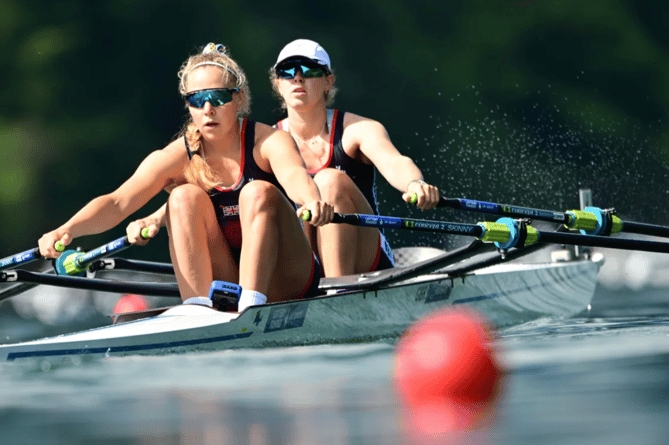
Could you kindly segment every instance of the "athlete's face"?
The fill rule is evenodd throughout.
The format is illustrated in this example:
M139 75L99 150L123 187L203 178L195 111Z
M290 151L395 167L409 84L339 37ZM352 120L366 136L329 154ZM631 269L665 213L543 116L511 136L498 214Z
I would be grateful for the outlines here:
M205 139L209 139L224 131L234 127L243 93L234 90L224 80L224 70L216 66L206 65L197 68L188 74L186 98L193 93L209 90L206 94L193 95L191 100L186 102L193 121Z
M319 104L325 105L325 101L326 93L331 89L334 82L334 74L322 75L315 77L305 77L302 71L298 69L294 71L294 77L290 78L283 78L279 77L274 80L277 90L285 102L288 108L298 109Z

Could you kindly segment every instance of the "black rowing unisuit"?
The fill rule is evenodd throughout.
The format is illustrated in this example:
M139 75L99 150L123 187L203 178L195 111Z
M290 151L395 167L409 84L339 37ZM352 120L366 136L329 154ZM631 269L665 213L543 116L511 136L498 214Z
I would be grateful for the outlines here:
M240 174L235 184L230 188L216 187L208 192L216 212L217 219L225 237L228 241L230 247L237 249L241 248L242 239L239 218L239 194L244 185L254 180L263 180L275 185L285 196L285 192L274 175L263 170L256 164L253 154L255 139L255 121L244 118L241 122L241 163ZM184 138L189 159L200 153L191 151L186 136Z

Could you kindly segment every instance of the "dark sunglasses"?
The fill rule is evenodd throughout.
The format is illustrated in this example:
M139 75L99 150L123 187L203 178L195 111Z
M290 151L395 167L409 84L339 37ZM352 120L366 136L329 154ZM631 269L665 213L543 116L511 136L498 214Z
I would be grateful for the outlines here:
M329 70L325 67L311 62L299 61L295 61L279 65L274 69L278 78L287 79L293 79L299 70L304 78L317 78L329 74Z
M218 88L216 89L211 89L201 90L189 93L184 96L187 104L195 108L202 108L207 101L214 107L222 106L232 101L232 94L239 91L239 88Z

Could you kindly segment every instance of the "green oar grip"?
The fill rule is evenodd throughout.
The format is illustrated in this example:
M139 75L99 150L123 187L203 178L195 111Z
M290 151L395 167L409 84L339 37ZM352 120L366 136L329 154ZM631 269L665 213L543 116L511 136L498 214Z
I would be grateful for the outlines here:
M524 244L526 245L530 245L536 243L539 239L539 233L537 229L531 226L526 226L527 234L526 239Z
M56 242L54 246L55 250L59 252L64 252L65 248L66 247L62 244L60 240Z
M79 256L83 254L83 252L75 252L68 255L63 263L63 267L65 268L67 275L76 275L84 273L86 271L86 267L83 268L78 266L76 261Z
M309 210L304 210L301 215L301 219L304 221L310 221L311 218L311 214Z
M581 211L574 210L566 212L570 219L570 223L564 225L569 228L580 230L583 235L603 235L607 236L613 234L618 233L623 230L624 223L621 219L610 211L603 210L597 207L588 207Z
M415 193L411 193L410 198L409 204L416 204L417 202L417 194Z
M620 233L623 229L624 224L622 220L618 217L616 215L612 215L612 227L611 234Z
M479 239L486 242L494 242L505 243L509 240L510 232L509 228L506 224L486 221L477 223L484 228L484 233Z
M146 227L142 229L140 234L142 238L147 239L149 238L149 229L150 228Z
M571 229L582 230L586 232L594 232L597 228L597 217L593 213L585 211L579 210L572 210L565 212L569 217L569 222L564 227Z
M499 219L495 222L480 222L479 225L485 228L484 234L479 238L483 241L493 241L499 249L508 249L512 247L522 247L536 243L539 239L539 232L533 227L509 218L505 217Z

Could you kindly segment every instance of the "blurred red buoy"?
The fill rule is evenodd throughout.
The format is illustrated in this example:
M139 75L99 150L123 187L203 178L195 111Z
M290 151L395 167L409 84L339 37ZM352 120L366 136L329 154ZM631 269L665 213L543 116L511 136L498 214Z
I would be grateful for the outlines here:
M116 314L120 314L130 312L140 311L148 309L149 305L145 297L140 295L132 294L126 294L119 299L114 308L113 313Z
M492 338L490 327L484 317L474 310L461 307L436 311L409 327L396 346L394 369L394 383L398 396L404 407L409 426L414 432L431 436L452 432L476 429L489 412L499 390L502 373L491 344Z

